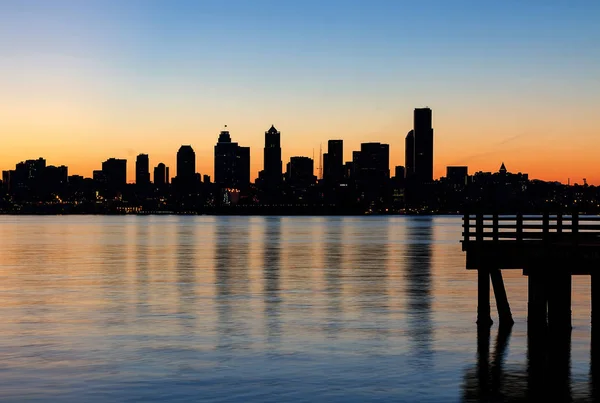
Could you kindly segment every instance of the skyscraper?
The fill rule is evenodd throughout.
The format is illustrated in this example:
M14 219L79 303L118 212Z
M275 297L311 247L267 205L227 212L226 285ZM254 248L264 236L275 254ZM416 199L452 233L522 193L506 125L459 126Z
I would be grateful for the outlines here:
M148 154L139 154L136 159L136 185L147 185L150 183L149 160Z
M168 183L167 178L167 169L164 163L160 162L154 169L154 184L158 187L164 186Z
M126 175L127 159L122 159L110 158L102 163L102 173L105 179L108 186L114 188L118 188L123 187L126 183L127 173Z
M414 163L415 151L414 134L414 130L410 130L406 136L405 141L405 174L407 178L412 177L414 173Z
M249 147L241 147L236 143L232 142L229 131L224 130L220 133L218 141L214 149L214 167L215 183L223 188L244 189L248 187L250 182L250 151Z
M328 147L327 160L324 178L327 183L334 184L338 184L342 182L344 174L343 151L343 140L328 140Z
M264 161L264 165L263 176L266 186L270 187L278 185L281 181L282 177L282 164L281 155L280 132L272 125L270 129L265 134Z
M357 188L362 195L363 200L369 202L381 202L386 195L386 189L389 183L390 176L389 161L389 144L374 143L362 143L360 152L353 152L353 157Z
M414 167L415 176L419 182L424 183L433 181L433 139L432 116L432 112L430 108L416 108L414 111L414 144L415 148Z
M195 178L196 165L195 162L195 153L191 145L182 145L177 153L177 170L176 174L177 180L179 184L189 183L193 183Z
M289 185L297 187L308 187L312 185L316 182L316 177L314 174L314 160L308 157L296 156L290 158L290 161L287 165L286 176L286 180Z

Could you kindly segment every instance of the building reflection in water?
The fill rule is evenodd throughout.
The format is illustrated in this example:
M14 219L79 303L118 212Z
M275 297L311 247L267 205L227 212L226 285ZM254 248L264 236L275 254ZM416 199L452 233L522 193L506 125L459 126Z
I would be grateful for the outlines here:
M177 287L179 305L177 314L182 327L189 328L194 326L195 320L195 316L193 313L197 311L196 280L196 261L195 256L197 245L196 225L189 217L181 216L178 219L176 237L176 261Z
M325 228L324 241L324 268L325 290L327 301L326 313L328 317L323 321L324 330L329 338L337 338L340 331L342 331L344 322L343 313L343 292L341 275L343 268L343 253L342 242L344 225L343 218L337 217L332 217L323 222Z
M149 291L149 273L148 275L149 254L151 250L149 246L149 226L146 220L137 220L135 223L135 231L136 239L134 243L136 248L135 255L136 294L137 298L136 306L136 310L139 315L144 315L149 313L148 307L149 305L148 295Z
M390 221L386 218L372 217L360 225L354 226L354 230L359 232L352 235L357 241L349 252L353 256L351 270L352 298L353 304L357 306L359 310L358 315L361 331L366 333L366 336L372 340L387 340L389 333L388 269L389 257L389 239Z
M407 241L405 266L405 282L406 286L405 293L407 300L406 306L411 347L411 363L416 371L431 368L433 364L433 353L432 342L434 335L432 319L432 273L432 251L431 246L433 242L433 217L407 217Z
M281 290L280 280L281 258L281 217L264 217L264 224L263 251L263 271L264 289L263 293L264 303L264 311L267 341L268 344L279 344L281 337Z
M236 225L237 217L217 217L214 226L214 233L215 253L214 257L215 287L215 305L217 312L217 329L218 337L217 348L227 350L245 348L250 344L249 329L245 319L250 317L248 300L250 297L248 272L249 224L246 220L240 225Z
M104 285L103 289L105 293L104 300L108 306L106 312L106 325L118 327L125 325L128 321L126 308L128 304L127 275L127 264L129 257L127 250L127 230L130 223L123 225L103 225L101 228L100 243L100 253L101 267L104 272L102 278ZM107 224L111 220L107 217Z

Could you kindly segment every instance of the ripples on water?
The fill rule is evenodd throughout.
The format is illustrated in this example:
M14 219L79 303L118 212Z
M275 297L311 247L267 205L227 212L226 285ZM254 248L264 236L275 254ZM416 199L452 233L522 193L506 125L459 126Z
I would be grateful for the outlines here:
M507 290L516 323L510 334L497 333L497 325L478 338L474 322L476 307L476 274L464 270L464 255L460 249L461 221L456 217L163 217L4 217L0 217L0 401L104 401L313 402L526 400L545 388L559 391L561 400L588 400L595 396L590 374L589 278L580 276L573 280L573 319L572 348L562 364L546 363L546 357L533 355L526 338L526 279L516 270L505 275Z

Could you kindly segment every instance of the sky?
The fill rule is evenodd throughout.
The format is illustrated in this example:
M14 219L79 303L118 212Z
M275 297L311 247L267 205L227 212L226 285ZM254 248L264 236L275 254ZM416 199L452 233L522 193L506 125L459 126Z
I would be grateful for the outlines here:
M149 153L151 166L166 162L174 177L176 153L181 144L191 144L197 154L197 172L213 176L213 152L219 133L226 124L234 141L251 148L252 178L263 166L264 132L273 124L280 131L284 166L293 155L315 156L317 169L320 145L325 153L328 139L343 139L346 161L362 142L376 141L390 144L390 168L404 164L404 137L412 127L413 108L429 106L433 111L435 177L443 176L447 165L469 165L469 172L497 170L503 161L511 172L528 172L531 178L600 184L600 2L596 0L411 1L397 0L213 0L85 0L0 0L0 169L11 169L21 160L43 157L52 165L69 165L69 173L90 176L107 157L128 158L128 180L135 180L135 155Z

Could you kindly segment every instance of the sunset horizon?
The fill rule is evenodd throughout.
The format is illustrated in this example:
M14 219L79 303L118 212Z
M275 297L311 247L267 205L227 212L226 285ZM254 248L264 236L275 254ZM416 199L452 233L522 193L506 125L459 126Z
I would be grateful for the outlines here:
M524 4L516 2L483 5L475 2L417 4L398 2L305 2L302 6L266 1L253 3L181 2L174 8L160 2L24 2L2 4L0 35L12 39L1 46L6 58L0 65L1 104L0 131L5 134L0 152L0 170L12 169L17 162L43 156L49 164L69 166L69 173L88 177L109 157L128 159L127 181L133 183L135 155L148 153L152 167L161 161L174 170L177 148L190 143L197 154L197 171L213 177L213 148L224 125L228 126L234 141L251 149L251 180L262 170L263 133L273 124L280 130L284 165L291 156L315 156L315 175L319 166L319 150L330 139L344 139L344 161L366 141L390 144L390 170L404 163L404 137L412 127L412 109L426 106L432 108L435 133L434 178L440 178L448 165L468 165L469 172L496 171L503 161L512 172L528 173L531 178L562 182L600 184L596 155L600 147L598 107L600 54L594 40L600 33L594 14L598 5L586 1L575 4Z

